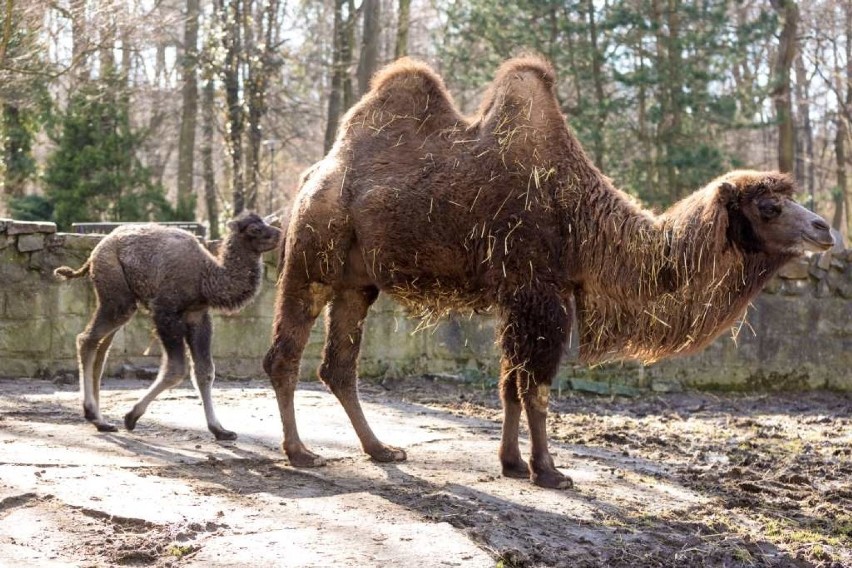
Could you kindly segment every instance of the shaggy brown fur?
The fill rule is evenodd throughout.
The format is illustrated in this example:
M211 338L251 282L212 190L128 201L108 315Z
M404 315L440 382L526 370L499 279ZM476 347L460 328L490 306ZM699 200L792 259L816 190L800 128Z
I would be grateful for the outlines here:
M212 329L209 308L235 311L247 304L259 290L262 275L261 254L277 246L281 232L256 215L248 214L231 222L217 260L188 231L151 224L127 225L116 229L96 246L86 263L78 271L64 266L55 270L56 277L75 278L90 274L97 298L96 311L86 328L77 338L78 358L84 415L100 431L115 431L116 427L102 418L99 408L99 387L110 344L115 333L128 322L141 304L152 312L156 330L163 347L163 361L157 378L145 394L124 417L125 426L131 431L150 403L159 393L182 382L186 374L185 351L189 347L193 380L201 397L209 429L217 439L236 439L236 433L223 429L214 411L211 392L215 374L211 353Z
M328 305L327 340L319 375L343 404L366 452L379 461L406 459L404 451L381 444L367 424L357 398L356 366L363 320L381 290L424 316L440 316L448 311L496 308L500 317L501 379L504 419L500 456L505 476L528 477L541 486L566 487L572 482L555 468L547 447L545 423L550 387L577 308L583 361L622 358L653 359L700 348L739 318L750 299L781 264L801 253L805 242L824 249L832 240L826 223L791 200L792 182L787 176L772 172L737 171L721 177L658 217L642 209L595 168L567 127L554 95L554 70L541 59L527 56L502 65L475 118L466 119L457 111L440 78L424 64L402 59L376 75L371 91L344 117L334 149L305 175L293 211L284 250L273 344L264 362L277 394L284 430L284 449L294 465L310 466L324 463L299 440L292 400L301 356L313 319ZM522 460L517 440L521 408L527 413L533 449L529 466Z

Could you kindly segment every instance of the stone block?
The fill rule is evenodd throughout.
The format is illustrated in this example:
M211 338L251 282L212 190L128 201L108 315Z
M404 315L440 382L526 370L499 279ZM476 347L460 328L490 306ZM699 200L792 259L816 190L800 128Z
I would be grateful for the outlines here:
M651 390L654 392L664 393L675 392L683 392L683 386L680 381L672 380L655 379L651 381Z
M3 359L17 355L45 356L49 354L50 348L50 322L48 318L40 317L34 317L26 320L0 321L0 353Z
M779 292L781 285L781 280L777 277L772 277L766 284L763 289L764 292L770 294L774 294Z
M832 291L828 282L824 279L818 281L816 285L815 298L826 298L832 295Z
M0 287L4 287L21 282L32 276L27 266L27 259L26 255L19 253L15 247L9 247L0 251Z
M213 345L214 361L218 358L256 358L261 359L266 353L270 344L271 319L266 318L232 317L219 317L214 319Z
M809 279L798 279L794 280L789 280L783 283L781 290L781 293L788 296L801 296L812 292L814 287Z
M63 234L64 238L64 248L72 250L81 250L89 252L102 240L103 235L93 235L67 234Z
M14 378L16 379L37 377L40 374L42 366L40 362L31 358L3 357L0 367L0 377L7 378Z
M803 258L797 258L784 265L780 270L778 274L780 278L791 280L798 280L807 279L809 276L809 261Z
M820 268L818 265L814 264L809 267L809 273L814 279L820 280L824 278L827 273L827 269Z
M60 283L56 285L57 289L57 315L60 317L67 315L84 315L88 316L94 312L95 304L95 297L91 286L86 282L72 283Z
M5 307L3 312L5 319L18 320L52 316L52 301L55 297L53 290L46 290L39 286L19 286L7 288L3 293L5 300Z
M57 229L55 223L45 222L13 221L7 225L6 232L10 235L17 235L41 233L55 233Z
M0 218L0 234L6 233L7 229L8 226L11 221L10 219Z
M44 248L45 237L44 234L38 233L34 233L32 234L23 234L18 237L17 247L19 251L23 253L36 251Z
M74 359L76 356L76 337L85 327L88 322L88 317L67 315L62 317L56 318L51 322L50 337L50 356L51 360L57 360Z
M831 250L815 255L816 263L815 261L815 266L823 270L827 270L830 268L833 257Z
M4 249L14 244L16 239L13 237L8 236L4 234L0 233L0 250Z

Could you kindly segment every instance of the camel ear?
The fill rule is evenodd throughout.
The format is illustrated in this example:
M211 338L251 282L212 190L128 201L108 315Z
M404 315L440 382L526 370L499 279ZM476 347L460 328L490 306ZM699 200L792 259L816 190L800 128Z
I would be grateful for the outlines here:
M727 181L724 181L719 184L717 191L717 198L720 203L727 207L736 207L738 202L738 196L737 187L733 184Z

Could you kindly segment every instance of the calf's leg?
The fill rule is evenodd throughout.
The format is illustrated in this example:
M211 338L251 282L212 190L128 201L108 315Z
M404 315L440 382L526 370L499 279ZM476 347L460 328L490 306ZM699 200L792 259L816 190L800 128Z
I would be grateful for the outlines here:
M79 376L83 401L84 417L95 425L98 431L112 432L118 429L102 417L99 407L99 391L103 370L109 347L115 332L129 320L135 311L135 303L128 301L116 301L112 299L102 302L99 296L96 310L86 328L76 338L78 358Z
M135 427L138 420L145 412L149 404L163 391L176 386L182 382L186 375L186 360L184 340L187 332L185 323L180 315L168 312L154 312L154 318L155 326L163 348L161 365L156 379L140 399L124 417L125 428L132 431Z
M369 308L378 296L378 290L372 287L361 289L345 289L336 292L330 303L326 323L326 341L323 354L323 361L319 370L319 376L341 403L351 422L361 443L363 450L375 460L381 462L403 461L407 457L403 450L382 443L375 435L367 421L359 400L357 386L357 361L359 353L364 319Z
M215 379L215 368L211 354L212 325L209 313L205 311L200 314L192 314L187 319L187 331L186 342L189 348L192 364L191 373L193 381L201 398L208 428L217 440L234 440L238 437L236 433L225 429L221 424L216 415L213 404L212 395L212 386Z

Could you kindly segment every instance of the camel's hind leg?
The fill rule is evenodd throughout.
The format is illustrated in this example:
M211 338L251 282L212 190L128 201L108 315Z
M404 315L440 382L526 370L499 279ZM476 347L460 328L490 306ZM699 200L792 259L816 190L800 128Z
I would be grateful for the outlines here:
M79 376L83 401L84 417L95 425L99 432L112 432L118 429L102 417L99 406L99 392L104 366L112 339L117 330L130 320L136 310L135 302L129 296L125 298L118 290L112 298L100 293L96 290L98 301L96 310L86 328L77 337L76 341L78 357Z
M384 444L375 436L366 419L359 401L357 387L357 360L360 348L363 322L369 308L379 293L373 286L363 289L349 289L336 292L329 306L326 324L326 342L323 354L323 361L319 370L319 376L341 402L360 440L363 450L375 460L381 462L402 461L406 459L405 451Z
M275 391L284 432L282 447L289 459L291 465L298 467L315 467L325 465L325 459L307 449L301 440L298 432L295 415L294 398L299 376L300 360L314 322L327 301L329 292L328 287L317 284L287 287L285 272L279 284L276 318L273 329L273 342L264 359L263 365Z
M571 321L568 311L556 293L548 293L547 289L517 291L502 307L503 311L500 340L503 352L501 380L504 408L504 423L500 454L504 475L517 477L521 475L523 465L518 446L518 426L521 404L526 413L530 432L531 452L529 467L530 479L537 485L550 488L569 488L573 481L558 470L548 449L546 422L551 382L557 371Z
M135 427L138 420L145 412L149 404L163 391L176 386L182 382L186 375L186 348L184 343L187 332L187 325L179 314L164 312L154 312L154 321L158 335L163 347L163 353L161 365L156 379L142 397L124 417L125 428L132 431Z
M212 325L209 311L200 314L196 313L188 317L186 342L189 348L192 362L192 368L191 375L202 401L208 428L217 440L233 440L237 439L237 434L224 428L216 415L212 398L212 386L215 379L215 368L211 354Z

